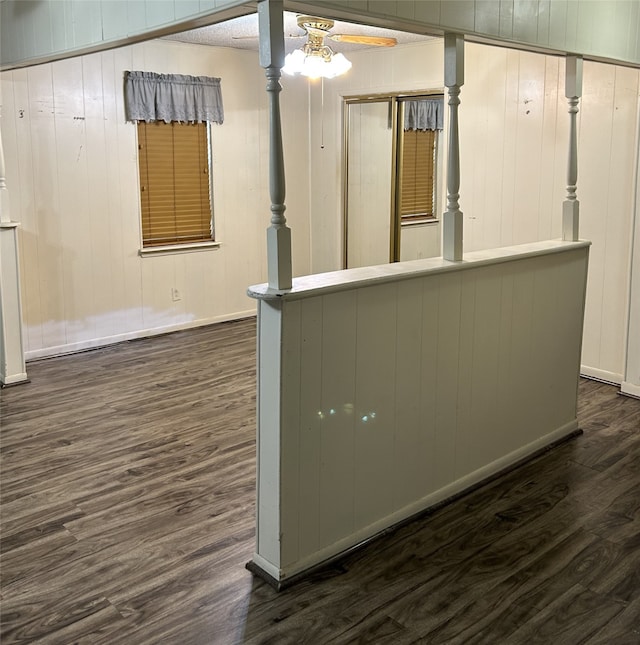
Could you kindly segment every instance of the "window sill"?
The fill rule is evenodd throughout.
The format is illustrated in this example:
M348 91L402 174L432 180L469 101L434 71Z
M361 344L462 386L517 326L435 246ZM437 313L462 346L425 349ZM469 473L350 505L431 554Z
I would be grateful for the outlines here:
M213 250L217 249L221 246L221 242L217 241L212 241L210 242L205 242L160 246L148 247L140 249L138 254L142 257L173 254L187 253L204 250Z
M401 227L407 227L436 224L439 223L439 219L434 217L435 218L426 218L410 220L401 221Z

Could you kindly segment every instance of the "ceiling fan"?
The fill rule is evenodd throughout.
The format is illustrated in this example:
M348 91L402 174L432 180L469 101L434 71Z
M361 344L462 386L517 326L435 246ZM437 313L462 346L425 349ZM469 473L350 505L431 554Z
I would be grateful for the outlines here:
M395 38L351 34L329 34L334 25L334 20L302 15L297 17L297 25L306 32L307 41L302 48L295 50L286 56L282 72L293 75L298 73L311 78L332 78L348 71L352 66L350 61L341 53L336 53L324 42L328 39L337 42L390 47L398 44Z
M391 37L371 36L356 34L329 33L335 24L333 20L313 16L301 15L297 17L297 24L306 34L288 34L286 38L306 38L307 40L303 46L287 55L285 59L285 65L282 71L288 74L300 74L313 78L332 78L344 73L351 68L351 64L342 53L335 53L326 42L327 39L336 42L373 46L392 47L397 44L397 40ZM233 36L234 39L254 38L245 36Z
M334 26L334 20L302 15L297 17L297 23L300 28L307 32L308 40L307 44L312 48L317 49L325 46L323 41L327 38L335 42L340 42L376 46L384 46L388 47L395 46L397 42L396 38L370 36L351 34L330 34L329 32Z

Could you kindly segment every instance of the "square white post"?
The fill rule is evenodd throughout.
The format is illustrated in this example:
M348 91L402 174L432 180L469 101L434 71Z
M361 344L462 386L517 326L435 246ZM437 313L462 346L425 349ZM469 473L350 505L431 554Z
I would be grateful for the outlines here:
M18 248L17 231L18 223L11 220L9 205L2 141L0 130L0 385L5 386L28 381L25 364L22 325L21 293Z

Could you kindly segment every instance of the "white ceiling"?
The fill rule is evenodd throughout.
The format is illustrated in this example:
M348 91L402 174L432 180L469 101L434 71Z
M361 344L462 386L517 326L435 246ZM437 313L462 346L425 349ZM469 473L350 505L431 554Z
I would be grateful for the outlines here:
M165 37L166 39L211 46L258 50L258 15L254 13L224 22L171 35ZM390 37L396 38L399 44L429 40L428 36L396 31L375 27L339 21L335 21L331 34L349 34ZM303 45L305 32L296 24L297 14L284 11L284 22L285 48L287 53ZM344 52L366 48L366 46L331 41L330 46L335 52Z

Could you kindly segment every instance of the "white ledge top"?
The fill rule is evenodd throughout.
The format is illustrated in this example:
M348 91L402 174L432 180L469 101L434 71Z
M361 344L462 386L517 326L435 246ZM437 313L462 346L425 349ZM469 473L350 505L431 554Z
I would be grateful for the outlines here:
M492 265L527 258L563 252L590 247L591 241L574 241L551 240L473 252L464 254L462 262L450 261L438 257L315 274L294 278L292 289L285 291L270 289L267 283L248 287L247 294L252 298L264 300L273 300L284 299L291 300L317 296L329 293L424 276L429 274L460 271L482 266Z

